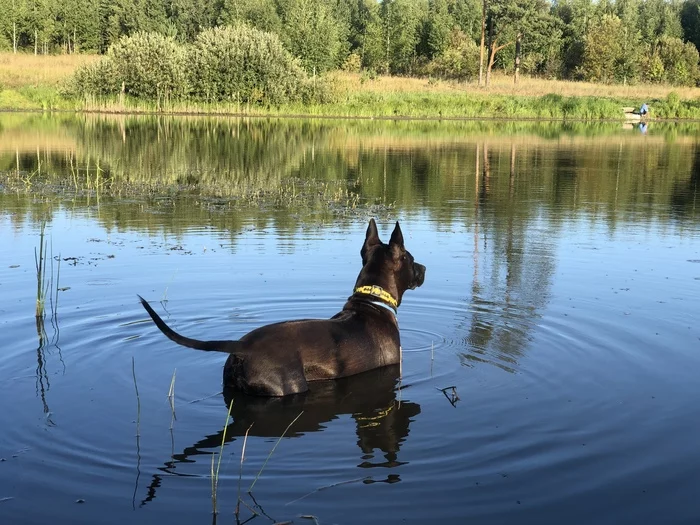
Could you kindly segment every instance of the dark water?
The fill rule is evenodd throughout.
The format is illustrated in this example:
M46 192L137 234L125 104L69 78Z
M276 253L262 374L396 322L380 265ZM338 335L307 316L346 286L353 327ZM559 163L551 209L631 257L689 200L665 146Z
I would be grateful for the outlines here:
M253 523L293 520L302 523L374 523L686 524L700 521L700 417L700 195L699 128L650 125L647 134L615 124L595 125L231 120L71 117L0 115L0 171L4 171L0 213L0 523L205 523L212 519L212 459L219 470L217 522L232 523L239 492L241 522L259 512ZM160 334L137 302L136 293L146 296L175 328L195 338L235 338L262 324L291 318L331 316L344 304L360 267L359 251L369 216L377 217L384 238L399 218L409 250L428 269L424 287L406 293L399 315L404 356L402 367L317 385L303 399L235 400L220 459L227 410L220 386L224 357L178 347ZM42 326L34 318L37 288L34 254L44 220L49 250L61 261L57 287ZM167 397L174 376L174 417ZM250 497L246 492L264 465ZM299 415L271 455L277 440Z

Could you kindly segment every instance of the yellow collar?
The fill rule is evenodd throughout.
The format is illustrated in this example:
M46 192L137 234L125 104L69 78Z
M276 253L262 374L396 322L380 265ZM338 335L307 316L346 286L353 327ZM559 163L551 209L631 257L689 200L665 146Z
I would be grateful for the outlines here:
M355 289L354 293L373 296L378 298L392 306L394 308L398 308L398 301L393 297L387 291L380 287L375 285L367 285L363 286L360 286Z

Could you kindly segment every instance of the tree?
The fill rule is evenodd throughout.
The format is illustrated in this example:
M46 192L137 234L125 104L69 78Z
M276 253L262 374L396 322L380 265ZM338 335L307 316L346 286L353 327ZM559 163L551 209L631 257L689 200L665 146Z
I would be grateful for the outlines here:
M449 41L450 33L455 25L454 21L448 10L447 0L429 0L428 15L425 25L424 44L425 53L428 58L432 58L440 54L447 48Z
M653 45L663 36L679 38L683 38L683 29L681 25L681 4L664 0L644 0L639 6L639 28L641 33L642 41Z
M609 83L615 79L616 65L622 54L624 34L621 21L616 15L604 14L601 19L592 23L585 40L585 46L582 69L586 80Z
M685 0L681 8L680 15L680 20L683 32L684 39L691 42L700 50L700 0Z
M166 13L169 21L172 25L176 34L176 38L180 41L185 42L192 42L200 32L211 27L215 24L218 14L212 1L201 2L196 0L169 0L166 6Z
M410 73L417 56L418 43L420 43L421 29L427 16L427 2L420 0L384 0L381 5L380 13L382 24L382 35L384 42L385 61L390 73Z
M250 26L263 31L273 32L279 35L282 31L282 23L274 0L224 0L218 20L220 25L229 25L239 22L243 22ZM192 0L196 4L197 0Z
M489 30L489 55L486 76L486 87L490 85L490 76L498 52L520 40L522 42L546 35L553 29L553 20L549 14L549 8L546 0L493 0L487 4L488 11L487 15Z
M21 35L28 8L26 0L0 0L0 10L3 14L0 18L0 35L4 36L11 43L14 54L17 52Z
M339 56L342 44L341 37L342 30L340 24L334 17L327 4L322 0L286 0L282 16L284 30L283 39L289 51L300 59L303 66L309 73L321 73L329 70L339 65Z
M361 47L362 66L371 70L377 70L385 73L389 71L389 63L386 51L386 40L384 36L384 24L380 15L380 6L375 3L367 5L366 18Z
M553 13L561 22L562 28L561 73L565 78L580 77L586 38L591 21L594 17L594 6L590 0L561 0L554 6Z
M621 81L625 84L636 79L639 73L639 65L641 37L641 33L638 29L640 25L640 8L641 4L640 0L617 0L615 4L615 10L621 24L620 55L616 58L615 75L616 79Z

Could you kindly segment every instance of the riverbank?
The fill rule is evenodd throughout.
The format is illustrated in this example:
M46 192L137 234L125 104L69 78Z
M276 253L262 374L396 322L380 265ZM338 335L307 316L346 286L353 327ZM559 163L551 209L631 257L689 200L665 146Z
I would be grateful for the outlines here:
M110 113L159 113L227 115L252 115L381 118L487 118L601 120L624 120L623 106L637 107L646 101L652 108L651 117L669 119L700 119L700 89L657 85L621 86L539 79L523 77L516 86L511 77L495 74L488 90L479 87L476 82L460 83L435 79L377 76L337 72L327 77L333 94L332 102L312 105L291 104L269 107L232 103L166 102L158 103L127 98L91 99L76 99L65 95L62 86L79 66L99 58L91 55L46 56L0 53L0 110L43 110L90 111Z

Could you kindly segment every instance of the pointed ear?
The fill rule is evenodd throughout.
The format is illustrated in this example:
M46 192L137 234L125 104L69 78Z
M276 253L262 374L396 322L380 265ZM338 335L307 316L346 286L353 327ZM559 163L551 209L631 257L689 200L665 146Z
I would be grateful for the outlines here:
M366 237L364 247L367 248L381 243L378 232L376 223L374 219L372 218L369 223L366 233Z
M402 249L404 249L404 239L400 227L399 222L397 221L394 229L391 235L389 246L396 245Z

